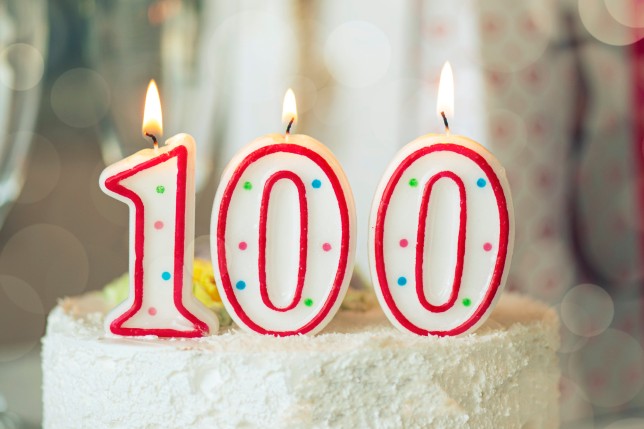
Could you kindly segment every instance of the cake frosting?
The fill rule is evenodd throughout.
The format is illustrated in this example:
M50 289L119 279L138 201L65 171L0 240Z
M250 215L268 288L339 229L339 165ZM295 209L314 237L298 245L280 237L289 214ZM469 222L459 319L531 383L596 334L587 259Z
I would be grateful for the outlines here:
M198 339L174 339L106 337L101 324L110 305L99 292L62 300L50 315L43 345L44 400L44 429L101 428L403 428L514 428L533 429L558 427L558 321L553 309L524 297L505 294L490 318L476 333L458 337L421 337L396 330L377 306L363 312L341 310L323 332L315 336L276 338L253 334L231 327L214 336Z

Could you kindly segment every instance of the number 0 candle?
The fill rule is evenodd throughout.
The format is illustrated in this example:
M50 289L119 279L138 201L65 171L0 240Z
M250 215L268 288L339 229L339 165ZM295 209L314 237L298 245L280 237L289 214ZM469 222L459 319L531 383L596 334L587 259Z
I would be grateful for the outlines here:
M111 334L130 336L155 335L161 337L197 337L216 332L218 328L217 318L196 300L192 292L192 280L195 194L194 185L195 143L192 137L186 134L179 134L166 141L164 146L159 147L157 140L162 131L161 108L157 89L153 80L148 88L143 126L144 135L151 138L154 144L154 149L145 149L106 168L100 176L100 186L106 194L130 206L130 292L127 300L108 314L105 324L106 331Z
M389 165L377 189L371 213L369 249L372 278L377 296L388 318L399 329L421 335L453 336L473 331L487 319L503 289L511 259L514 236L514 221L510 190L503 167L491 153L475 141L449 133L448 120L453 114L453 80L451 68L447 62L441 74L437 109L445 124L446 134L423 136L403 147Z
M280 336L316 333L324 327L336 312L345 294L353 268L355 252L355 210L350 186L338 162L329 149L313 138L303 135L290 135L290 129L296 119L295 100L290 89L285 97L283 118L288 124L286 135L268 135L255 140L236 154L224 171L214 202L211 238L213 263L223 302L234 321L246 330L262 334Z

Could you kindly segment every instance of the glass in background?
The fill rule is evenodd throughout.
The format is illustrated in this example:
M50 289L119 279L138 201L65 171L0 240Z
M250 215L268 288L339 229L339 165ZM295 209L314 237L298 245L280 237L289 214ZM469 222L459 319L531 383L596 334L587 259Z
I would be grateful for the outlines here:
M39 106L44 69L47 37L46 5L44 0L7 0L0 3L0 224L1 226L12 204L20 192L25 178L26 159L33 136L33 130Z
M106 80L111 96L109 116L101 125L103 158L108 165L145 147L150 143L141 136L141 124L145 91L150 79L155 79L159 85L164 116L164 140L180 131L194 135L198 148L196 175L197 191L201 190L212 170L217 130L214 126L217 107L224 101L216 93L218 73L213 64L208 45L204 40L208 25L203 18L212 15L209 11L217 7L214 3L197 0L97 0L90 22L93 40L90 45L92 62L97 72Z
M40 103L41 87L45 65L46 46L48 35L46 0L6 0L0 3L0 227L1 227L13 203L20 193L25 179L27 155L34 136L33 131ZM28 428L27 424L15 413L8 409L6 401L0 391L0 428Z

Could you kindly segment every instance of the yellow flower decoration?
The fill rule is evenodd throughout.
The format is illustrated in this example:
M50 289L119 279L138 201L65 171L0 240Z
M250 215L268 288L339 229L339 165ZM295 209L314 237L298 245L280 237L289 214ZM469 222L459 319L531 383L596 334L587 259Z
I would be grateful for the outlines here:
M193 293L204 305L211 307L222 302L221 298L218 292L214 277L213 265L208 261L200 259L194 259L193 280Z

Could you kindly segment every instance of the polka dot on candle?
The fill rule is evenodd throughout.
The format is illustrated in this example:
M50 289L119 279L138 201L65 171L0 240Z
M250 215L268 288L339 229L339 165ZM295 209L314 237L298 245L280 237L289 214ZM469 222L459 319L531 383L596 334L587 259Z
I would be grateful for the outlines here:
M164 223L161 221L156 221L154 224L154 228L158 230L162 229L164 227Z
M235 286L238 290L244 290L246 287L246 285L245 281L241 280L237 282Z
M406 277L402 276L397 279L397 283L399 286L403 286L407 284L407 280Z
M316 179L312 181L312 187L317 189L321 187L321 181L317 179Z
M470 298L465 298L462 300L462 304L467 307L469 307L471 304L472 303Z
M167 280L166 281L170 279L171 278L171 274L169 272L165 271L166 272L163 272L161 276L163 280Z
M405 248L407 247L409 243L407 239L403 238L404 239L401 239L399 243L400 247Z
M304 301L304 305L310 307L313 305L313 300L310 298L306 298Z
M162 185L158 185L156 188L156 192L160 194L163 194L165 191L165 187Z
M157 311L155 307L150 307L148 310L148 314L152 316L155 316L157 313Z
M248 181L246 181L245 183L244 181L243 188L247 190L251 190L252 188L252 183Z
M479 188L482 188L486 186L487 182L484 178L479 178L476 183Z
M322 249L326 252L330 251L332 248L331 244L329 243L325 243L322 245Z
M492 244L488 242L485 242L483 246L484 251L488 252L492 250Z
M238 245L239 249L242 250L242 251L247 249L247 243L245 241L241 241Z
M412 187L417 187L418 185L418 180L416 178L412 178L411 180L410 178L409 185Z

